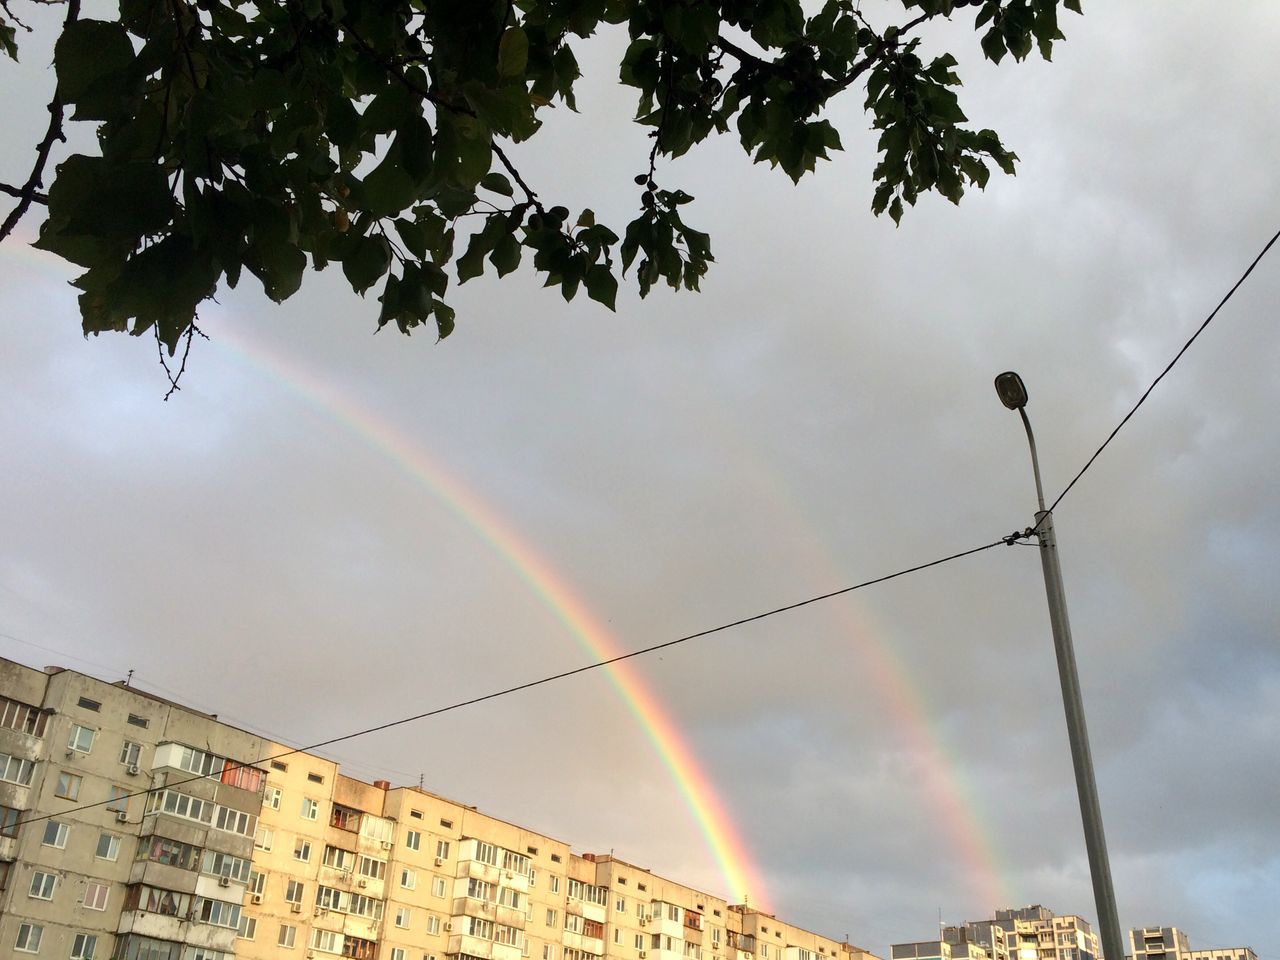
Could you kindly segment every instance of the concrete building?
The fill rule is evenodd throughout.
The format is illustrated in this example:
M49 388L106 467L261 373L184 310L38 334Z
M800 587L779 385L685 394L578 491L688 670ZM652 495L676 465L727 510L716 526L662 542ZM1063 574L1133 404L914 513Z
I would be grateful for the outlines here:
M942 927L939 939L890 945L891 960L1101 960L1098 938L1087 921L1076 915L1058 916L1041 904L1020 908L997 909L993 918Z
M1223 947L1200 950L1191 950L1187 934L1175 927L1145 927L1131 929L1129 933L1131 960L1258 960L1256 953L1250 947Z
M345 777L335 762L272 742L138 689L58 668L39 671L0 658L0 956L93 960L284 960L333 957L382 960L878 960L865 950L815 934L612 857L573 853L568 843L492 817L421 789ZM938 960L997 960L974 952L955 952Z

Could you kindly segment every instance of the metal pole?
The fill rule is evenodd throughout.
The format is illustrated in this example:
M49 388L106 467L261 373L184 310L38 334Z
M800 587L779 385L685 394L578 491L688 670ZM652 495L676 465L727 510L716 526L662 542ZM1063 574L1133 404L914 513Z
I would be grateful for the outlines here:
M1036 525L1052 631L1083 826L1103 950L1106 960L1123 960L1125 952L1122 940L1083 706L1060 566L1052 514L1045 510L1034 437L1025 410L1020 408L1030 446L1037 491L1039 509L1036 514Z

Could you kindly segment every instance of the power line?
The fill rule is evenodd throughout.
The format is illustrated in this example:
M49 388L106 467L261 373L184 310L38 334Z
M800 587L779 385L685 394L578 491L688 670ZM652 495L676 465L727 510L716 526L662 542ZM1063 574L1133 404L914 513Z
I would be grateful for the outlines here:
M229 761L221 774L319 749L517 693L662 650L794 610L982 552L1006 543L1001 539L858 583L683 636L529 681L347 734L251 761ZM215 774L192 776L90 803L76 805L62 811L18 820L13 827L40 822L73 813L159 792L196 781L213 779Z
M1142 394L1138 400L1053 502L1046 512L1051 513L1090 468L1099 456L1142 405L1154 389L1171 370L1248 277L1280 237L1279 230L1267 242L1240 277L1167 365Z

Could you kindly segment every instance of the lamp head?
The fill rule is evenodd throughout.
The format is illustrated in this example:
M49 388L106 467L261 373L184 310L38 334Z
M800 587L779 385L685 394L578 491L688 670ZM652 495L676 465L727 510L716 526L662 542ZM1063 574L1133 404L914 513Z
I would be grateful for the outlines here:
M1008 409L1015 410L1023 409L1028 401L1028 395L1024 384L1018 373L1011 371L1006 371L995 378L995 389L1001 401Z

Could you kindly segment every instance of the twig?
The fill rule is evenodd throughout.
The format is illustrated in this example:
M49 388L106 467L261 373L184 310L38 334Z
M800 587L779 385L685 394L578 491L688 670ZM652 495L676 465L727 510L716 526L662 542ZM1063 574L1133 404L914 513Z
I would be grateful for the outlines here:
M28 180L18 193L20 203L8 214L0 228L0 242L7 238L27 211L43 185L44 171L54 142L66 140L62 130L64 105L57 91L48 106L50 121L45 136L36 149L36 160ZM80 0L68 0L67 15L63 25L63 33L79 18ZM47 204L47 196L40 194L42 201Z

